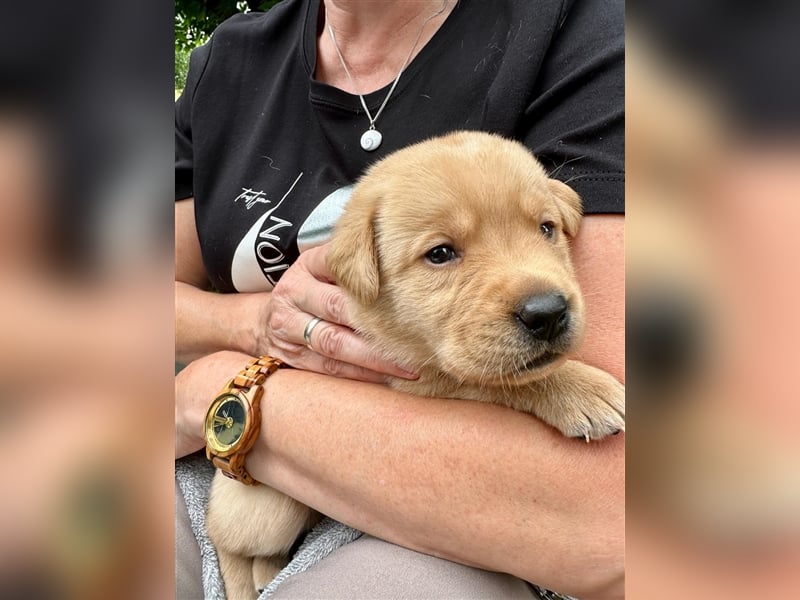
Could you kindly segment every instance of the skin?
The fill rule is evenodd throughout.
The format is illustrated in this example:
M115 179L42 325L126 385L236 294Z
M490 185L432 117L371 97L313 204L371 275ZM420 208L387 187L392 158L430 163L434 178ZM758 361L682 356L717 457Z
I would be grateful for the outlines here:
M325 3L328 19L318 38L318 52L315 78L353 94L365 94L378 90L392 82L407 59L412 60L432 37L456 5L454 0L434 0L430 2L376 2L372 0L332 0ZM353 79L349 78L342 67L327 28L328 22L332 26L338 46L347 64Z

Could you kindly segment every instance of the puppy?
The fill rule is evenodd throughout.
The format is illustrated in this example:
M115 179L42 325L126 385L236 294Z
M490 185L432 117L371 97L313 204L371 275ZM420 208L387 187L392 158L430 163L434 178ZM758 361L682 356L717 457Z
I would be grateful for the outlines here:
M412 394L493 402L533 414L571 438L598 439L624 429L624 388L606 372L566 358L581 341L584 324L583 303L569 256L568 238L576 233L581 219L580 198L565 184L548 178L542 167L523 145L486 133L464 132L432 139L396 152L371 167L359 182L335 230L328 254L328 266L338 284L352 297L359 331L387 356L420 372L417 381L394 379L389 385ZM315 512L266 486L248 487L216 474L209 506L208 532L217 549L229 598L254 597L256 588L267 583L281 565L295 538L318 518ZM231 523L248 523L247 530L231 529Z
M567 358L580 342L584 327L584 307L569 255L568 237L575 236L581 219L580 199L570 187L548 177L540 164L523 145L487 133L461 132L409 146L373 166L359 182L335 231L327 261L336 282L356 300L353 317L363 335L388 356L419 371L417 381L394 379L391 386L417 395L478 400L498 403L535 415L568 436L595 440L624 429L624 388L607 373Z

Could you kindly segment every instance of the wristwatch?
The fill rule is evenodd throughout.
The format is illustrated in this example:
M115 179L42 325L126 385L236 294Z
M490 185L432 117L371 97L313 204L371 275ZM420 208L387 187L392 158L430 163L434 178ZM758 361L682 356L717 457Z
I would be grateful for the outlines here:
M205 424L206 456L226 476L237 480L247 485L259 484L246 470L244 464L247 453L253 446L258 437L261 426L261 417L260 404L263 394L263 384L268 376L273 373L284 364L281 360L267 356L251 359L244 369L228 382L211 404L206 415Z

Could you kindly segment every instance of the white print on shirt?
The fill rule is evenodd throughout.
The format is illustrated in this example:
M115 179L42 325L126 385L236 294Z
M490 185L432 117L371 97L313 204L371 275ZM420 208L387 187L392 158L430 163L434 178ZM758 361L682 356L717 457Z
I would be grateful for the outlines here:
M279 247L281 229L293 227L293 223L277 216L275 212L292 191L303 175L302 171L281 199L273 206L268 208L244 236L234 252L231 268L232 283L238 292L249 292L270 290L276 283L275 274L288 269L289 265L285 260L285 255ZM265 277L270 286L265 286ZM272 202L265 198L267 203Z
M249 210L258 203L270 203L271 201L266 198L264 191L259 191L257 192L249 188L240 188L244 191L240 195L235 198L234 202L238 202L240 200L244 200L246 204L246 209Z

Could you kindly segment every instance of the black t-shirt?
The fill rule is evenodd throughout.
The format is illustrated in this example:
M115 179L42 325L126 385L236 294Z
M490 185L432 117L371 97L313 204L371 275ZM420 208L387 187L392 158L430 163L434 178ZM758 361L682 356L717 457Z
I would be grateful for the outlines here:
M566 182L581 195L586 213L624 213L624 9L622 0L460 0L443 25L407 67L376 125L384 139L377 151L365 152L358 141L370 124L358 97L314 80L320 0L286 0L268 12L237 15L219 26L208 43L193 52L186 87L176 106L176 199L195 197L195 214L204 262L212 285L223 292L269 290L305 247L324 241L357 179L367 166L394 150L429 137L460 129L486 130L520 140L533 151L553 176ZM388 86L364 97L374 116L389 90Z

